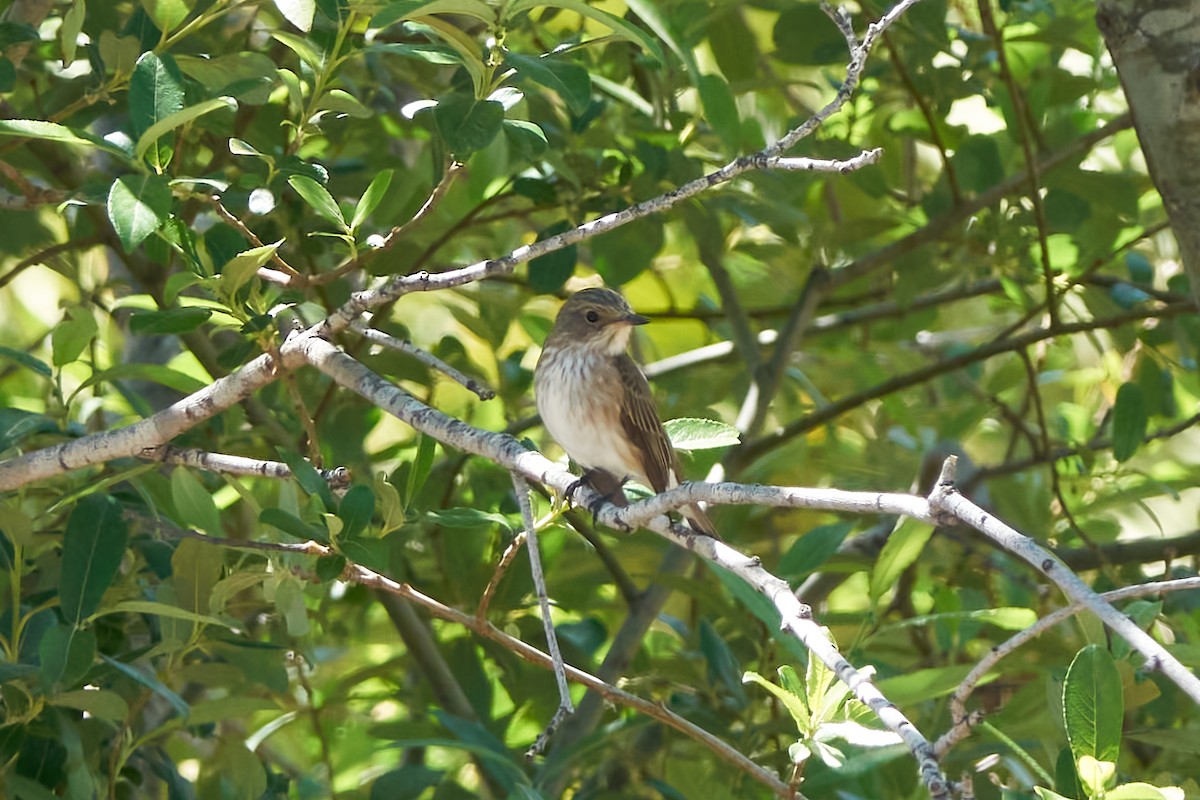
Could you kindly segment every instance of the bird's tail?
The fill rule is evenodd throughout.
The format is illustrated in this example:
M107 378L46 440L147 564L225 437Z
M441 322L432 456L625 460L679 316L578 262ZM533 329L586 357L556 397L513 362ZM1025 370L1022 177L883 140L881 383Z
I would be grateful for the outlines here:
M714 525L704 510L697 504L691 504L681 508L681 513L695 531L706 535L723 542L723 538L718 533Z

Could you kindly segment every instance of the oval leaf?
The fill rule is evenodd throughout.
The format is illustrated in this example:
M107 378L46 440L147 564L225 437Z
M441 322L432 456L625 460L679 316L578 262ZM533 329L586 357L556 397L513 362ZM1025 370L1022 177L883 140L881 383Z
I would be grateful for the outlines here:
M323 218L343 230L348 230L344 217L337 203L325 187L311 178L300 175L294 175L288 178L288 183L305 201L312 208Z
M1118 757L1124 711L1123 691L1121 678L1113 659L1107 648L1094 644L1084 647L1079 651L1068 670L1063 687L1063 714L1069 744L1076 760L1084 756L1090 756L1100 761L1116 762Z
M160 175L145 174L121 176L113 183L107 199L107 212L111 223L126 252L131 252L139 244L158 229L168 219L171 203L171 192L167 179Z
M98 608L103 595L114 579L124 554L129 533L118 503L108 495L92 494L80 501L69 516L63 537L62 566L59 594L63 613L68 621L78 624L90 617Z
M1113 412L1113 454L1117 461L1122 462L1132 457L1144 440L1148 422L1148 416L1144 394L1140 386L1134 383L1124 383L1118 391Z
M668 421L663 425L673 446L679 450L689 451L720 448L735 445L740 442L739 432L735 427L715 420L692 418L681 418Z

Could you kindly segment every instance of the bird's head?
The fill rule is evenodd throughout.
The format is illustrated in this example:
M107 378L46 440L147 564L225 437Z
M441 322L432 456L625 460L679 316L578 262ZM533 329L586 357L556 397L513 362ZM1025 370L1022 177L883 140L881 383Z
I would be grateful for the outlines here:
M588 347L610 355L615 355L624 351L627 347L633 326L644 324L650 321L645 317L634 313L627 301L617 292L604 288L589 288L580 291L571 296L560 310L549 338L559 345L571 345Z

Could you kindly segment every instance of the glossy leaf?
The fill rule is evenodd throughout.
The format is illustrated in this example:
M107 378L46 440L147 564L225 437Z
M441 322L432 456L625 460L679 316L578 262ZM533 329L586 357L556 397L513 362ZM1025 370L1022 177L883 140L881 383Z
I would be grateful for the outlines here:
M165 223L170 210L172 201L170 187L164 177L151 174L121 176L113 183L108 195L107 204L108 217L125 251L130 252Z
M298 175L294 175L288 178L289 184L319 216L343 230L349 230L340 208L332 196L325 187L309 177Z
M721 448L737 445L740 441L740 434L735 427L716 420L691 418L679 418L665 422L664 427L672 444L677 450L690 451Z
M273 0L276 7L280 12L290 23L303 32L308 33L311 29L316 9L316 0Z
M518 77L526 78L554 91L558 94L574 114L583 114L591 103L591 81L587 70L580 65L550 56L534 57L511 52L506 55L506 62L517 70Z
M382 201L390 185L394 171L389 169L381 172L374 177L356 205L350 224L351 231L358 231L361 226Z

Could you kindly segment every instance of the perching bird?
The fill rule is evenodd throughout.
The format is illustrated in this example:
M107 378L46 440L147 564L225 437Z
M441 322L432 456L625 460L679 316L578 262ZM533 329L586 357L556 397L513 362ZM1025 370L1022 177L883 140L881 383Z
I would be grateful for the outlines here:
M626 350L634 326L647 323L648 319L635 313L623 297L610 289L589 288L572 295L560 310L535 369L536 404L546 429L584 471L587 482L599 493L618 506L628 505L621 486L631 479L661 493L680 484L682 477L679 459L658 416L647 381ZM699 505L691 504L680 510L695 531L720 539L712 523Z

